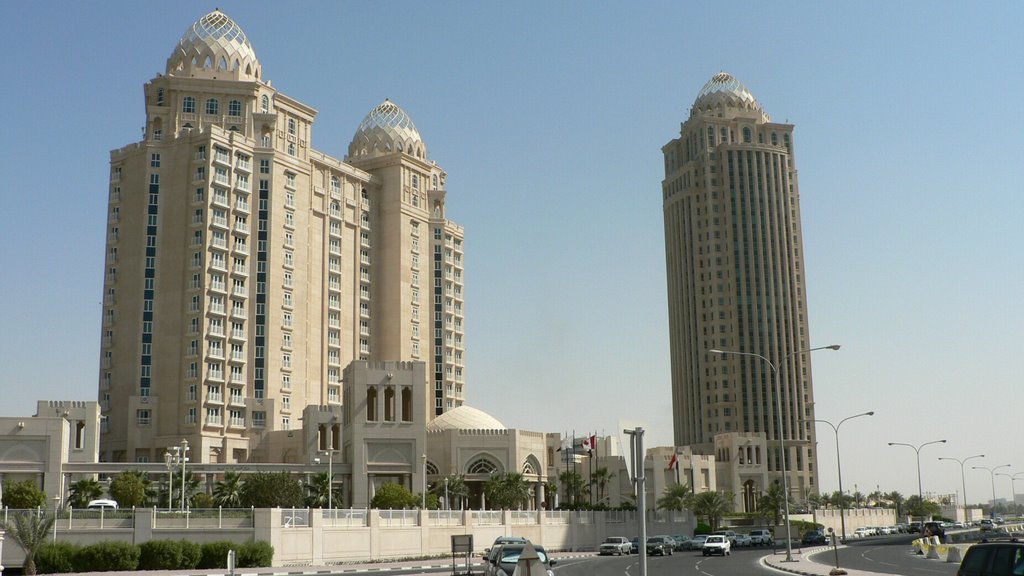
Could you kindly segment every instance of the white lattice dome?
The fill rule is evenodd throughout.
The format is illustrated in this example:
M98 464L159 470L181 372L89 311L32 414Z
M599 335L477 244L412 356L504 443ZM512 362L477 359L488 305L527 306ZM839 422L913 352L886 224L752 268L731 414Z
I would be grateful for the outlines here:
M426 427L427 431L456 430L505 430L506 428L502 423L492 416L478 409L469 406L463 405L446 412L429 422Z
M386 99L366 116L360 124L349 147L349 158L369 157L396 152L402 152L420 158L426 158L426 147L411 118L397 105Z
M230 78L240 80L252 80L260 78L260 66L253 49L243 30L229 17L218 9L199 19L185 32L168 61L166 71L168 75L183 76Z
M722 108L732 108L760 114L766 122L769 118L753 95L744 84L727 72L719 72L710 79L699 92L692 107L693 114L716 112Z

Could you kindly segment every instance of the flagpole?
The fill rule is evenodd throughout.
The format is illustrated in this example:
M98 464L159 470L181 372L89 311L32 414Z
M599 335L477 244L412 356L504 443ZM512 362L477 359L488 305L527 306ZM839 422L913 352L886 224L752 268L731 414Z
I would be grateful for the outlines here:
M594 446L593 445L593 434L589 438L589 443L590 447L588 456L589 464L589 488L590 508L593 509L594 501L593 502L594 494L594 487L593 476L594 472L593 453Z

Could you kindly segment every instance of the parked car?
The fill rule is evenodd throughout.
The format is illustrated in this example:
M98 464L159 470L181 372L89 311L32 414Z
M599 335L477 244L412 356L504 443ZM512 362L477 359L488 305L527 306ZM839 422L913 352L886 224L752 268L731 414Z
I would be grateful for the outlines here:
M979 526L980 530L984 531L988 531L994 529L995 523L990 519L985 519L979 520Z
M725 556L731 554L731 542L726 536L719 534L713 534L708 536L703 545L702 550L702 555L707 556L717 554Z
M511 543L498 545L494 561L490 561L484 574L492 574L495 576L511 576L514 572L520 556L527 544L521 543ZM550 558L547 554L543 546L537 545L533 546L541 562L550 573L551 567L555 565L556 561Z
M736 532L732 530L721 530L713 533L715 534L724 536L730 541L730 545L733 547L737 546L736 540L737 536Z
M751 545L758 546L764 546L771 545L775 542L771 531L767 529L755 529L750 531Z
M118 504L115 500L109 499L95 499L97 500L92 500L88 503L87 508L93 510L118 510Z
M805 533L801 541L805 545L822 545L827 543L827 539L824 532L820 530L810 530Z
M638 554L639 552L639 537L633 537L631 540L631 553L634 554Z
M607 537L603 543L599 547L599 555L629 555L631 552L631 543L626 537L620 537L614 536L612 537Z
M968 548L958 569L957 576L998 576L1024 573L1024 542L1010 541L975 544Z
M858 538L862 538L870 536L870 529L866 527L859 527L853 531L853 537Z
M676 543L675 548L676 551L680 551L688 549L688 543L690 538L684 535L674 535L672 536Z
M945 538L945 527L943 522L937 521L931 521L923 523L922 534L925 536L937 536L940 540Z
M747 534L737 533L735 540L735 547L748 547L752 546L752 541L751 537Z
M648 537L647 539L645 548L647 556L658 555L664 556L673 554L675 542L670 536L659 535Z
M686 542L685 546L687 550L701 550L708 536L708 535L700 534L702 535L696 535L692 538Z

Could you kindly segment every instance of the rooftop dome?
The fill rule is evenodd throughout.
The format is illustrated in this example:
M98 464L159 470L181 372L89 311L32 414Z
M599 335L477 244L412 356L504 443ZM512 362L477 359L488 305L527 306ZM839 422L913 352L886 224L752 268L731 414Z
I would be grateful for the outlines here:
M466 405L462 405L446 412L429 422L426 427L426 431L459 430L506 430L505 426L492 416L478 409Z
M242 29L229 17L217 8L191 25L179 41L174 51L168 60L166 71L168 75L227 78L239 80L251 80L260 78L260 67L254 51Z
M375 108L361 122L349 147L349 157L368 157L395 152L403 152L419 158L426 158L426 149L421 137L410 117L397 105L387 99Z
M737 109L759 113L767 122L768 118L761 106L744 84L727 72L719 72L710 79L699 92L694 102L691 113L711 112L719 110L723 107Z

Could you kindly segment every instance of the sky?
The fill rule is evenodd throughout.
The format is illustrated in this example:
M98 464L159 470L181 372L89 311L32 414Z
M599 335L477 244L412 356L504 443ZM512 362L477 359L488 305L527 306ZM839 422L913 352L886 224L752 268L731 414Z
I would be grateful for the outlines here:
M1024 322L1023 117L1021 112L1024 3L1014 2L582 2L271 2L219 0L219 7L243 28L274 87L318 110L311 144L341 159L362 117L388 97L410 114L435 161L447 171L447 215L466 230L467 402L517 429L614 435L627 425L645 426L647 447L673 443L661 185L663 145L675 137L703 83L722 70L744 82L773 120L795 124L812 345L842 344L841 351L813 353L816 417L834 422L871 409L876 415L847 421L840 429L844 489L918 492L915 451L889 442L915 444L947 439L920 451L924 492L960 492L960 465L936 459L987 455L966 465L967 497L972 503L992 497L992 475L970 467L1012 464L1000 472L1024 472L1019 409L1024 403L1019 362ZM0 2L0 47L6 55L0 106L6 113L0 144L0 415L31 415L37 399L96 399L109 151L139 140L145 118L142 86L163 69L181 34L216 4L184 2ZM821 490L837 489L835 439L830 427L818 424ZM1011 480L996 476L996 497L1009 498Z

